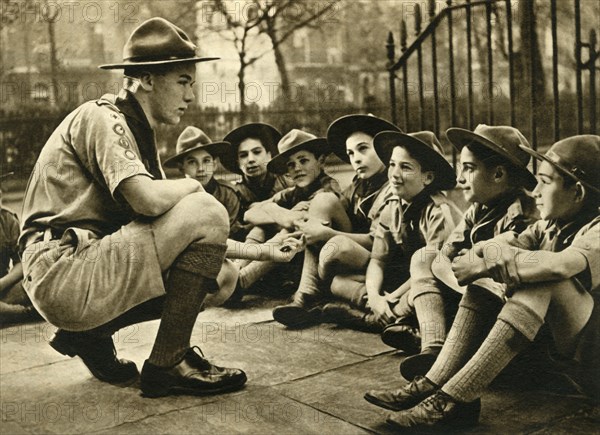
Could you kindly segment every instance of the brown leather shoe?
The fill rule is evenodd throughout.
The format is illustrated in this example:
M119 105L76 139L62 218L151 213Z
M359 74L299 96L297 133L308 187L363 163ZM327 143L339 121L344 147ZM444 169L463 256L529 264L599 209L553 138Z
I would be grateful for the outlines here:
M435 393L438 387L425 377L419 377L398 389L390 390L372 390L365 393L364 398L369 402L375 405L394 411L406 410L418 404L424 399Z
M309 327L320 323L321 319L321 306L311 306L306 304L295 302L289 304L276 307L272 313L274 320L290 328L297 329Z
M425 348L421 353L407 357L400 363L399 368L400 373L406 380L410 381L414 379L418 376L425 376L434 364L441 350L440 347Z
M337 324L351 329L368 332L378 333L382 331L382 327L375 319L374 315L360 310L347 303L346 302L335 302L327 303L323 308L323 315L324 321Z
M434 428L438 429L461 428L476 425L478 422L481 408L481 403L480 399L467 403L459 402L453 399L452 397L440 390L433 395L427 398L413 408L390 415L385 421L396 428L407 429L413 429Z
M247 381L246 375L242 370L233 368L223 368L212 364L193 350L196 349L202 353L198 347L191 347L180 362L171 367L165 368L157 366L146 360L142 369L141 378L141 386L142 394L147 397L158 397L181 394L198 395L217 394L241 389Z
M421 348L421 337L418 329L407 323L395 323L386 327L381 334L381 338L384 343L389 346L403 351L407 354L414 354L419 352Z
M60 353L71 357L79 356L84 363L93 375L101 381L113 384L118 384L131 382L138 378L139 373L134 362L123 359L117 359L116 352L112 338L93 335L85 332L72 332L58 329L49 344Z

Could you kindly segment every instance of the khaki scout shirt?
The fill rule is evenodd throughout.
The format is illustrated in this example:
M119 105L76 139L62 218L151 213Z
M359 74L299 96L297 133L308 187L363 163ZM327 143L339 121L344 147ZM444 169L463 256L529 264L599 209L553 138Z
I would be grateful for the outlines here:
M244 176L241 180L235 183L235 187L239 194L241 210L240 217L244 214L253 203L264 201L274 196L276 193L293 186L293 183L285 176L281 175L277 175L267 172L264 179L259 183L251 181Z
M376 226L378 218L384 206L387 199L394 194L388 190L388 180L386 171L382 171L367 180L361 179L355 176L350 185L342 192L342 203L349 217L352 224L353 232L358 233L368 233L371 227Z
M233 186L225 180L218 180L213 177L204 188L206 192L214 196L226 209L228 213L230 226L233 230L234 225L238 222L240 207L240 200L237 192Z
M337 180L322 172L311 184L303 188L298 187L296 186L288 188L277 193L270 199L282 208L291 209L299 203L305 201L309 201L320 192L330 192L340 196L341 194L341 190L337 181Z
M502 233L509 231L520 233L530 224L536 221L538 217L538 212L535 206L535 201L525 190L519 189L505 196L492 206L488 207L477 203L472 205L465 213L462 220L450 235L443 249L445 255L452 259L463 249L470 249L475 243L490 239Z
M600 217L596 212L581 215L573 221L561 226L555 221L540 220L531 225L518 236L519 245L524 249L532 251L543 250L555 252L566 251L575 251L581 253L587 261L587 268L575 277L587 291L593 291L600 288Z
M371 258L379 260L385 263L384 275L386 282L394 289L409 278L410 261L413 254L419 249L426 246L432 251L440 249L457 223L460 219L460 210L446 196L439 192L431 194L425 192L417 196L412 202L402 205L399 197L395 195L387 200L373 235L374 239Z
M117 101L116 95L107 94L95 101L86 102L67 116L52 134L43 148L28 183L23 204L23 226L19 241L21 251L32 235L50 228L59 234L69 228L73 228L78 237L89 231L98 236L110 234L135 219L136 215L116 189L125 180L139 174L153 178L164 178L154 140L154 135L141 108L133 96L124 90Z

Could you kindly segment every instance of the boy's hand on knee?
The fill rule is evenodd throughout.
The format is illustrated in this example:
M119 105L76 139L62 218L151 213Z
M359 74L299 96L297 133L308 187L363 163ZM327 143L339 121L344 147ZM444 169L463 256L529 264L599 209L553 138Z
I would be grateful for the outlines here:
M311 245L321 241L323 242L331 238L330 229L327 225L329 225L329 221L321 221L317 219L313 218L303 218L305 219L300 219L294 222L296 228L304 234L308 245Z

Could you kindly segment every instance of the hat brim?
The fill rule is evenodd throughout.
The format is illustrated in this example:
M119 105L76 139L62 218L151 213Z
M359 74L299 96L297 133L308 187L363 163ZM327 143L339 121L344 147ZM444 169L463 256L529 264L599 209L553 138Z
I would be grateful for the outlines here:
M377 134L383 131L394 131L401 132L402 130L390 122L374 116L356 114L354 115L346 115L334 121L329 127L327 131L327 140L332 151L342 160L349 163L350 159L346 151L346 141L349 136L356 132L363 132L374 137Z
M515 157L493 142L484 137L469 130L458 128L451 128L447 130L446 135L451 144L460 152L463 147L473 142L480 144L493 151L509 161L521 172L525 185L528 190L532 190L537 183L535 176Z
M434 182L440 190L448 190L453 189L456 185L456 175L454 170L448 161L440 154L422 141L414 137L404 133L391 131L385 131L376 135L374 141L374 147L380 159L388 168L391 157L394 148L398 146L404 146L410 149L416 149L420 153L425 154L427 161L433 165L436 174Z
M271 155L272 158L278 155L278 150L277 145L283 135L274 127L268 124L260 123L251 123L239 127L233 130L225 136L223 140L231 143L233 152L233 159L222 164L230 171L234 173L243 174L237 163L237 150L242 141L249 138L255 138L259 139L265 148Z
M586 181L579 178L561 166L544 155L535 150L531 149L527 147L520 146L521 149L536 159L546 161L563 174L568 176L574 180L580 182L597 193L600 193L600 189L593 186Z
M162 65L182 63L188 63L190 62L195 63L212 61L221 59L218 57L191 57L193 58L172 59L152 61L138 62L125 61L120 63L99 65L98 68L107 70L116 69L124 69L130 67L147 66Z
M267 165L267 169L271 172L278 174L285 174L287 171L287 160L291 155L300 151L306 150L313 153L321 155L328 155L331 151L325 138L315 138L299 144L277 155L270 160Z
M223 141L224 142L216 142L205 145L201 144L195 146L171 157L167 159L162 163L164 167L172 168L176 168L183 159L186 156L190 153L199 150L205 150L214 157L219 157L223 160L227 160L226 157L231 154L231 144L227 142Z

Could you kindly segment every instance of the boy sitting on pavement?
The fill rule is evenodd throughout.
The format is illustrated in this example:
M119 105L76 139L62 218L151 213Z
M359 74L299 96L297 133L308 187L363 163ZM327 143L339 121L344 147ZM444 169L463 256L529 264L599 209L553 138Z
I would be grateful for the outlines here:
M214 173L219 163L231 158L232 154L231 145L227 142L214 142L199 128L192 126L187 126L178 138L176 146L176 154L164 162L164 167L176 167L186 177L195 179L201 183L205 191L215 197L227 209L231 230L234 230L239 223L240 200L235 189L229 182L215 178Z
M460 151L461 174L457 181L466 199L472 204L441 250L422 249L416 253L411 264L411 287L420 292L429 294L426 299L436 299L438 303L406 305L399 305L396 310L398 321L384 330L382 338L386 344L412 353L421 352L402 361L401 365L402 375L411 380L415 370L431 367L445 341L447 328L451 322L460 296L464 291L455 281L449 267L450 261L463 251L471 248L475 243L490 239L499 234L509 231L521 232L538 217L534 201L523 188L532 189L535 184L535 177L526 169L530 158L518 145L528 146L528 142L518 130L512 127L478 125L474 132L454 128L448 130L447 135L452 144ZM475 284L490 287L496 287L490 279ZM415 338L413 323L420 327L420 340Z
M207 296L204 306L214 306L219 305L226 301L234 291L238 280L238 266L229 259L264 260L270 260L276 262L285 262L291 260L299 247L297 243L288 239L287 243L293 243L295 249L286 254L282 253L274 243L249 247L243 243L234 241L231 237L236 228L240 227L239 221L240 201L237 192L233 186L226 181L217 179L213 176L215 169L220 162L228 162L230 167L233 159L231 145L227 142L213 142L203 131L196 127L188 126L177 139L176 154L164 162L165 167L177 167L186 177L195 179L202 184L203 188L225 206L229 216L230 230L230 238L227 242L228 246L225 260L217 278L219 293Z
M484 276L504 285L506 301L503 305L482 287L468 286L449 335L460 339L446 341L436 362L425 375L394 391L368 393L371 402L400 412L389 416L387 422L401 429L433 427L444 429L452 426L474 424L478 421L481 406L480 395L513 358L529 346L543 324L547 323L554 339L553 353L559 358L572 361L574 380L582 389L597 400L600 396L600 385L597 374L597 359L600 343L598 331L600 316L592 294L597 293L600 283L600 215L600 183L597 175L600 170L600 136L583 135L568 138L555 143L544 156L522 145L522 150L540 160L537 185L533 193L542 218L520 234L510 232L475 246L474 255L460 255L453 260L452 269L459 284L469 284Z
M400 312L405 310L404 305L434 306L439 310L444 310L444 302L439 294L432 294L426 289L411 286L409 270L411 258L416 251L424 246L429 251L440 249L460 218L460 210L440 191L452 189L456 184L454 169L445 159L442 148L434 133L425 131L416 133L382 132L374 137L375 150L382 161L388 165L388 177L393 196L387 200L373 235L373 245L366 275L350 277L342 275L335 276L330 290L334 297L345 302L332 302L323 307L323 316L329 321L355 329L379 332L394 320L397 306L402 307Z
M281 241L295 230L295 222L304 216L312 199L319 193L326 192L332 194L337 198L341 191L336 180L323 171L325 159L329 152L327 141L301 130L294 129L285 135L278 144L278 154L269 161L267 168L270 173L281 175L285 173L292 179L295 185L277 193L271 198L253 206L245 213L245 220L258 227L267 226L276 226L278 233L269 242ZM271 262L250 263L241 269L239 284L241 288L246 289L273 269L275 264Z
M223 140L231 144L233 159L222 159L221 163L230 172L241 175L241 180L234 183L240 199L240 209L239 216L241 221L247 210L255 204L269 199L278 192L294 185L286 176L275 174L266 169L268 162L278 154L277 144L281 140L282 136L280 132L272 126L264 123L250 123L239 127L228 133ZM239 241L247 238L248 242L256 241L261 242L266 240L265 236L262 231L252 232L253 225L242 221L239 230L232 230L232 237Z
M327 140L334 153L342 160L351 164L356 173L351 185L343 192L341 202L334 195L325 193L315 196L308 211L308 216L302 221L298 221L296 227L304 234L307 244L300 283L291 303L275 308L273 315L275 320L289 327L297 328L309 326L321 320L321 304L328 288L330 276L329 269L338 267L344 270L364 270L368 262L372 241L369 235L369 228L376 224L386 199L391 195L387 188L387 177L384 165L373 148L373 137L381 131L400 131L397 127L382 119L367 115L348 115L338 119L331 124L327 133Z

